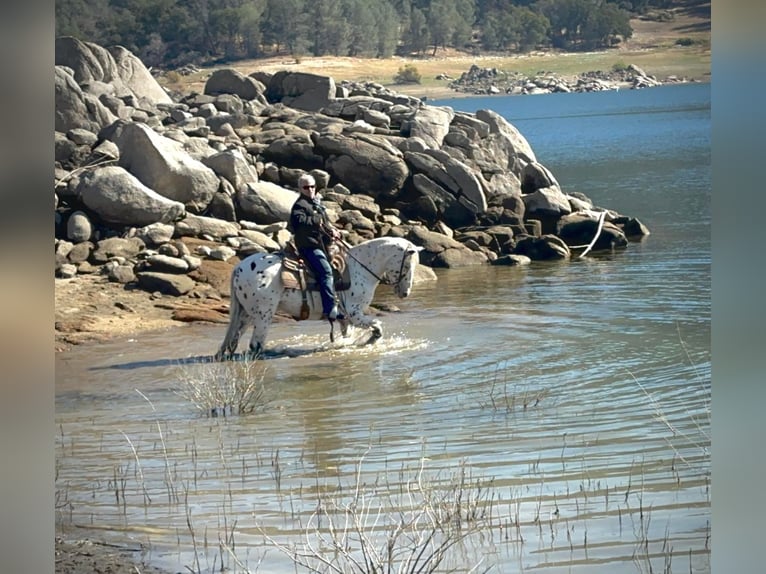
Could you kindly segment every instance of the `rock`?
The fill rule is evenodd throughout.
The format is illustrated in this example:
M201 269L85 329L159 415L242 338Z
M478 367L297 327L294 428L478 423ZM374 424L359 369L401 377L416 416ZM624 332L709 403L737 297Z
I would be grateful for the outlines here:
M239 226L235 223L221 220L216 218L187 214L184 218L176 222L175 227L175 235L180 236L211 237L217 239L222 239L239 234Z
M195 287L195 281L186 275L182 275L144 271L136 274L138 285L143 289L150 292L159 292L163 294L175 296L180 296L190 291Z
M87 214L79 210L72 213L67 221L67 238L74 243L80 243L89 240L93 233L93 226Z
M563 260L570 259L571 253L567 245L561 239L551 234L547 234L540 237L527 236L518 240L515 250L514 255L524 255L528 257L532 260Z
M220 185L215 172L183 151L179 143L162 136L143 124L128 123L121 131L115 142L120 150L119 165L131 173L145 185L165 197L184 204L192 213L201 213L208 205Z
M143 184L136 178L121 167L107 166L83 174L77 188L77 194L85 205L105 222L123 225L136 225L143 226L159 222L164 223L173 222L185 214L184 205L160 195Z
M121 238L115 237L113 238L108 238L98 241L94 250L91 256L91 262L97 264L102 264L114 258L132 259L146 246L139 238Z
M181 258L159 254L149 256L145 260L146 265L145 268L148 271L152 271L164 273L185 273L189 271L189 265L187 261Z
M264 85L256 79L248 76L245 76L233 69L220 69L213 72L205 83L204 94L208 95L229 94L234 94L245 100L261 99L265 105Z
M527 256L515 254L507 254L502 256L501 256L491 262L492 265L515 266L519 266L528 265L531 263L531 259Z
M235 191L240 189L248 183L254 182L258 182L258 174L254 167L246 161L241 151L236 150L228 150L214 154L203 159L202 163L212 169L215 173L224 178L231 183Z
M140 238L148 246L154 246L163 244L171 240L175 231L175 226L170 224L157 222L157 223L150 224L136 230L136 236Z
M286 106L301 110L318 111L335 98L336 88L334 79L329 77L307 73L286 71L282 70L275 73L271 78L267 87L266 98L269 103L280 102Z
M244 217L257 223L266 224L287 221L292 207L298 196L297 192L269 182L260 181L246 184L236 195L235 202Z

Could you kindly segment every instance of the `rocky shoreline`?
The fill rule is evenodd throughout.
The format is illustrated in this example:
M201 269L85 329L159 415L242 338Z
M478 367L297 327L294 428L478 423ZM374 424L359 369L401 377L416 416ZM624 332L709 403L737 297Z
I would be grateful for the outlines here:
M449 88L459 93L475 95L529 95L559 93L575 93L627 89L639 89L658 86L667 83L686 83L688 79L671 76L663 83L637 66L631 64L621 70L605 72L601 71L591 71L572 77L565 77L549 72L542 72L532 77L519 73L506 73L494 68L484 68L473 65L457 79L444 76L436 78L449 81Z
M399 93L373 83L336 82L330 76L286 71L244 75L232 69L218 69L208 78L203 92L171 97L133 54L121 47L106 48L65 36L56 40L55 94L55 219L56 339L58 348L99 337L188 321L226 323L230 269L250 253L280 251L291 237L285 225L301 173L314 175L333 220L350 244L385 235L405 237L421 247L421 280L434 279L431 268L494 264L521 265L538 260L567 260L586 249L597 251L624 249L650 232L639 220L593 203L585 190L567 190L537 158L522 133L491 109L468 114Z

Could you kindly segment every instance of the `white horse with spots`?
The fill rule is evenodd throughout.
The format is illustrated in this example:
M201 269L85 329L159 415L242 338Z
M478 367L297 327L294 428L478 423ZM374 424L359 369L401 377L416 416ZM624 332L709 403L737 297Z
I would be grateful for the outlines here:
M254 358L260 355L275 313L281 311L297 318L301 313L303 295L300 289L286 288L281 278L282 257L278 254L257 253L248 257L238 264L233 271L231 281L231 295L229 325L223 342L216 356L217 360L228 358L235 354L242 331L252 324L253 331L246 357ZM382 337L382 327L380 321L365 314L379 283L393 285L395 293L403 299L411 293L415 269L419 261L418 253L421 248L402 238L382 237L363 242L348 250L347 264L351 286L346 290L338 291L339 306L344 318L339 320L342 334L346 335L348 324L358 327L371 329L372 333L367 343L371 343ZM309 319L320 319L323 311L318 291L310 291L308 295Z

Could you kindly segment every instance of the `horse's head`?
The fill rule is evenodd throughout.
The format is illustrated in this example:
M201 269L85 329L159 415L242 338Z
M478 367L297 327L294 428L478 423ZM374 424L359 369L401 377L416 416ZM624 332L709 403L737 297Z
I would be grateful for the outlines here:
M399 271L398 276L395 280L394 289L395 294L400 298L404 298L408 297L412 289L414 278L415 269L419 262L419 252L422 248L407 241L407 245L403 246Z

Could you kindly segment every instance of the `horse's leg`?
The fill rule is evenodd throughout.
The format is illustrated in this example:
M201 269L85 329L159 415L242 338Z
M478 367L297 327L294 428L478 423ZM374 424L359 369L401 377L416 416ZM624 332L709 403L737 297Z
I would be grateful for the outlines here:
M274 315L278 306L279 300L278 296L270 301L262 300L254 313L255 317L253 329L249 345L248 356L253 359L257 358L263 353L265 341L273 320Z
M370 316L364 314L360 306L354 305L347 309L348 313L347 318L348 322L357 327L367 328L371 330L371 334L364 344L372 344L382 337L383 333L382 325L380 321Z
M229 358L236 352L241 334L250 320L246 312L240 303L235 292L232 288L231 295L229 317L229 324L223 341L214 358L218 361Z

